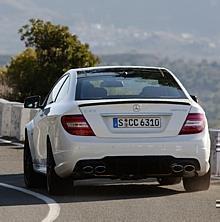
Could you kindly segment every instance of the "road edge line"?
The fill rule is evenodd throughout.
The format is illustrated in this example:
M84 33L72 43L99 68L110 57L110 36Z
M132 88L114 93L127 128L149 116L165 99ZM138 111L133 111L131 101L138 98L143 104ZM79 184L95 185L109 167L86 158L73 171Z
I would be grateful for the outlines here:
M35 197L45 202L49 207L49 211L47 215L42 221L43 222L50 222L55 221L58 217L60 213L60 207L58 203L55 200L44 195L33 191L28 190L24 188L19 187L12 185L4 183L0 183L0 186L15 190Z
M17 142L12 142L12 141L0 138L0 142L5 143L11 145L9 144L14 145L18 147L22 147L23 149L24 145L24 144Z

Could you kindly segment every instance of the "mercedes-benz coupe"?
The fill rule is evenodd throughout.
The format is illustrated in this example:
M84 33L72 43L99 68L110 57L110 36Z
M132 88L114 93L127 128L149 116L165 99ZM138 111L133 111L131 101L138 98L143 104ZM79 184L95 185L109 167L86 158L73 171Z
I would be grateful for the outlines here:
M106 67L81 68L68 70L55 84L44 101L40 101L40 96L33 96L26 99L24 104L25 108L39 109L36 115L26 126L25 131L24 163L24 174L25 184L29 187L38 187L46 181L48 192L53 195L63 193L69 188L73 189L75 180L94 178L106 178L126 180L135 180L155 177L161 185L166 185L178 183L183 179L183 184L186 191L208 190L210 182L210 143L207 120L204 111L198 103L196 97L189 94L177 78L168 69L157 67L113 66Z

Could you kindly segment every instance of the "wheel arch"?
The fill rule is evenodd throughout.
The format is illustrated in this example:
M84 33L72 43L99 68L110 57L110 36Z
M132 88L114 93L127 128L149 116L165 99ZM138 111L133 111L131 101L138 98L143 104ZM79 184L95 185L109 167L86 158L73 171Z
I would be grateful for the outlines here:
M31 154L32 160L35 160L35 154L34 156L35 151L34 151L33 136L33 132L32 134L33 130L33 125L32 121L28 123L25 127L25 140L27 140L26 142L28 143Z
M48 148L49 143L50 144L52 149L51 139L50 141L50 137L51 136L47 135L46 140L47 150Z
M46 149L48 150L48 148L50 148L53 156L53 158L55 162L56 165L56 159L55 161L54 154L53 145L49 135L47 135L46 140ZM47 152L47 151L46 151L46 152Z

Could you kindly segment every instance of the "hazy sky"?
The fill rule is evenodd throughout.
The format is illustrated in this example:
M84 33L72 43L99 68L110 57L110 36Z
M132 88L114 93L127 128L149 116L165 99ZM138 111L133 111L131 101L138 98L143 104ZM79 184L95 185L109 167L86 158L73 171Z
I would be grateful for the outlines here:
M133 27L148 31L163 31L171 33L191 33L199 36L220 38L220 0L134 0L61 0L0 0L0 28L1 32L0 39L0 53L14 50L15 52L23 46L19 41L19 37L17 31L21 26L27 23L28 19L33 18L40 18L49 20L72 27L78 22L83 21L87 23L100 23L106 26L113 25L122 28Z
M154 30L159 30L163 29L167 31L193 32L205 35L214 34L220 34L218 24L220 21L220 0L135 0L83 0L77 1L67 0L62 1L58 0L52 1L37 0L37 5L46 5L47 8L53 11L57 11L59 15L67 18L73 16L83 17L88 20L95 22L112 23L121 26L134 26L140 28Z

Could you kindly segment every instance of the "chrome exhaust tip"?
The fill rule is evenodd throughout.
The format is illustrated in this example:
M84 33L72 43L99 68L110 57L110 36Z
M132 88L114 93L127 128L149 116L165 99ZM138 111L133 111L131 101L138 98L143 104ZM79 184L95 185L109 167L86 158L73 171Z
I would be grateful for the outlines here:
M183 172L184 169L182 165L177 164L173 164L171 167L172 171L175 173L179 173Z
M99 165L101 166L96 166L95 169L95 174L102 174L106 171L106 167L103 165Z
M195 166L191 165L185 165L184 167L184 171L187 172L191 173L191 172L195 171Z
M92 174L94 170L92 166L86 166L82 168L83 172L86 174Z
M184 175L182 176L187 177L194 177L196 174L195 166L191 165L185 165L184 168Z

